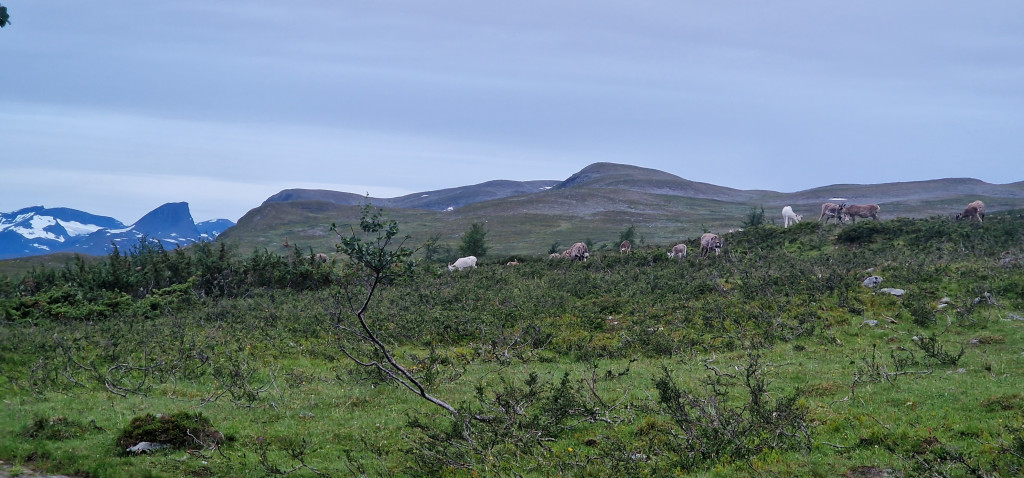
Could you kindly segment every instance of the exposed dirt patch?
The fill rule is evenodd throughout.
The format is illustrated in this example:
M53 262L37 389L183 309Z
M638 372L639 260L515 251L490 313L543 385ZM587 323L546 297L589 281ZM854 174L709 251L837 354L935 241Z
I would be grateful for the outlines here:
M56 475L43 473L28 469L22 466L15 467L14 465L1 461L0 462L0 478L10 478L14 476L21 478L76 478L68 475ZM16 474L11 472L16 469Z
M843 476L847 478L879 478L902 477L902 473L888 468L882 468L871 466L860 466L848 470Z

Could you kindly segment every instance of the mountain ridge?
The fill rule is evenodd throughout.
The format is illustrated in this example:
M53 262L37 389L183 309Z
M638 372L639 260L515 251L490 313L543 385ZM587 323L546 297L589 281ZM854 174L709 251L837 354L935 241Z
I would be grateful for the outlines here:
M187 202L162 204L128 227L116 219L66 207L47 208L43 206L32 206L8 213L0 213L0 260L57 253L76 253L94 255L108 254L113 248L112 244L117 244L119 249L126 250L144 237L158 242L166 248L174 248L206 240L213 240L234 222L223 220L205 221L202 233L192 218Z
M262 203L296 201L325 201L341 205L357 205L367 203L379 207L449 211L484 201L538 193L548 190L568 190L576 188L597 188L635 191L642 193L737 202L765 202L784 198L801 203L811 203L837 197L843 197L864 203L873 202L872 197L881 197L885 200L910 200L975 194L1009 198L1024 198L1024 181L1004 184L994 184L973 178L950 178L869 184L839 183L791 192L781 192L769 190L744 190L689 180L655 169L616 163L598 162L587 166L564 180L542 180L524 181L494 180L468 186L420 192L393 198L377 198L336 191L322 190L286 189L270 197ZM424 199L433 196L448 197L455 196L457 200L446 202ZM500 183L508 185L500 192L490 192L491 186Z
M434 240L452 246L473 222L485 223L496 254L531 254L548 247L554 242L565 244L585 239L612 242L626 227L635 226L641 237L653 242L672 242L708 231L720 232L739 227L750 213L762 207L769 222L779 220L777 211L788 204L807 219L815 219L822 202L839 196L849 203L879 203L882 217L920 217L939 214L951 217L973 199L985 200L989 213L1024 208L1024 181L996 185L972 178L951 178L872 184L833 184L789 193L766 190L743 190L688 180L656 169L616 163L593 163L563 180L494 180L472 185L413 193L393 198L376 198L338 191L307 189L286 189L274 194L240 218L237 225L225 219L194 224L186 203L167 203L128 227L115 219L66 208L31 207L0 216L0 259L65 251L106 255L112 242L124 248L144 237L154 238L170 249L203 240L222 240L237 243L242 251L264 248L278 251L284 244L331 252L337 237L327 231L330 224L358 225L360 205L366 203L386 209L416 241Z
M666 243L700 235L703 231L723 232L740 227L751 212L762 207L768 220L781 222L780 209L788 204L808 220L816 219L822 203L838 196L850 203L880 203L882 217L922 217L940 214L951 217L972 200L981 199L988 205L989 213L1024 207L1024 181L996 186L974 178L953 178L877 184L836 184L788 193L766 190L742 190L692 181L655 169L612 163L593 163L562 181L543 181L502 189L526 194L492 194L485 192L489 182L441 191L456 192L463 205L454 208L416 207L415 201L361 197L346 204L326 203L307 195L303 201L266 203L250 211L219 239L240 244L243 250L262 247L274 250L286 244L330 252L337 238L325 231L330 224L358 224L359 204L367 203L387 209L414 241L434 240L452 246L458 243L460 235L474 222L484 223L490 232L488 236L495 254L534 254L545 251L554 242L569 244L587 238L597 241L617 242L619 233L632 225L648 241ZM408 200L416 196L445 196L435 191L402 196Z
M273 195L262 203L297 201L324 201L340 205L356 205L368 202L373 205L384 207L393 207L409 209L425 209L439 211L451 210L483 200L496 199L541 191L555 186L559 182L552 180L520 181L502 180L492 180L482 183L466 186L419 192L393 198L376 198L356 195L352 193L317 189L287 189Z

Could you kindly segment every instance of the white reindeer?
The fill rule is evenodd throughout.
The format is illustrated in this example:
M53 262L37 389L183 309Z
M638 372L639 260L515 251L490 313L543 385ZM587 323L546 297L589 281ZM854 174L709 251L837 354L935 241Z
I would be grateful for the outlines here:
M784 227L789 228L787 227L791 224L799 223L802 219L802 215L796 214L793 210L791 206L786 206L782 209L782 213L784 221Z

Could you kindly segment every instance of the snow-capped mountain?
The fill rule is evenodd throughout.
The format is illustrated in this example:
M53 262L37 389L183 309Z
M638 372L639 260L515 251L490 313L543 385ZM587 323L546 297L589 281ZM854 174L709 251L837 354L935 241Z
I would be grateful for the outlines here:
M199 232L202 239L212 241L226 229L235 225L235 222L225 219L217 219L196 223L196 227Z
M68 208L47 208L36 206L22 209L11 213L0 213L0 258L6 258L45 254L65 250L82 239L100 230L106 229L123 228L123 224L111 217L99 216Z
M215 238L234 223L227 220L205 221L201 229L194 223L187 202L163 204L128 227L112 217L100 216L69 208L47 208L40 206L30 207L9 213L0 213L0 259L4 259L60 252L74 252L97 255L107 254L112 248L112 244L117 244L120 250L127 251L143 237L160 241L165 248L171 249Z

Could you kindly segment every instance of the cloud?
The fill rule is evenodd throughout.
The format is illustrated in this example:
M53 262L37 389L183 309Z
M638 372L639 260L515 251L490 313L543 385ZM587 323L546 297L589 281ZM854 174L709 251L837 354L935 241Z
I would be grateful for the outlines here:
M61 170L22 168L4 170L5 191L4 204L12 201L7 197L39 197L38 191L45 190L47 204L31 204L52 207L70 207L96 214L112 216L129 225L150 211L167 202L188 201L195 221L222 218L236 220L270 196L284 189L301 188L346 191L378 197L391 197L409 194L413 191L383 186L344 183L275 181L247 182L211 177L153 173L127 173L66 169ZM30 205L11 203L7 208L13 210Z
M573 165L562 168L540 167L553 159L542 152L502 149L487 145L435 138L332 128L273 124L238 124L144 117L130 114L61 107L0 103L0 123L14 126L0 129L0 143L5 145L4 155L21 160L0 165L0 204L11 210L38 203L78 208L129 222L165 202L189 201L196 219L224 218L235 219L282 189L295 188L329 189L381 197L393 197L420 191L467 185L494 179L543 179L565 177L574 172Z
M1023 179L1024 74L1016 55L1024 46L1024 3L998 0L984 7L945 1L927 7L876 0L838 5L801 0L743 6L646 0L638 4L527 1L515 3L417 2L298 3L188 0L125 5L99 0L84 11L69 0L22 5L16 34L4 35L5 61L19 73L5 78L0 110L0 205L51 202L53 191L16 189L4 175L11 168L207 181L256 204L278 190L308 184L355 185L353 192L433 190L499 179L564 179L592 162L609 161L654 168L694 180L741 188L792 191L841 182L869 183L969 176L996 183ZM194 210L237 200L206 193L209 203L192 200ZM139 195L141 205L164 199ZM80 196L73 204L103 199Z

